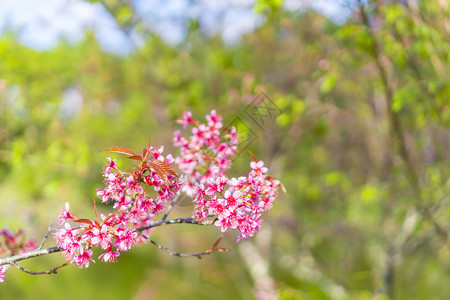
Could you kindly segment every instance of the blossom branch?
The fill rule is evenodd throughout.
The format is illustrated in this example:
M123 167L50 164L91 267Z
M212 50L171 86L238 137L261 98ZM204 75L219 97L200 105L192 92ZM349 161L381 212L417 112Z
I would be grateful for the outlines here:
M179 190L174 198L171 202L167 209L167 210L161 219L163 221L165 221L168 216L172 210L176 203L177 203L180 196L180 192Z
M48 228L47 232L44 237L41 243L37 249L40 250L41 250L43 246L49 235L53 229L53 225L51 224Z
M9 264L13 264L16 262L40 256L47 255L52 253L61 252L63 249L60 247L52 247L44 249L39 249L22 253L12 256L4 258L0 258L0 266L2 265Z
M33 275L53 274L57 274L57 270L68 265L69 263L70 262L66 262L52 269L44 271L37 272L35 271L31 271L27 269L20 266L19 265L16 261L14 264L14 265L16 268L26 273Z
M31 251L4 258L0 258L0 265L10 264L14 264L19 261L29 259L40 256L47 255L53 253L61 252L63 249L60 247L52 247L44 249L40 249L43 243L41 245L38 249ZM167 220L161 220L149 225L141 227L135 229L136 232L141 232L147 229L154 228L162 225L173 224L184 224L209 225L213 224L215 220L205 221L199 221L192 217L188 217L184 218L179 218ZM49 235L50 230L46 235L43 242ZM149 239L145 235L144 238Z
M101 214L99 219L94 203L95 219L80 218L70 212L69 202L59 210L58 221L63 227L53 233L57 247L42 248L53 229L51 225L38 248L34 242L17 243L17 236L21 235L22 231L16 234L7 230L0 231L5 239L6 251L0 247L0 254L10 253L12 256L0 259L0 282L4 282L6 269L12 265L29 274L51 274L61 267L41 272L33 272L19 266L18 261L61 251L67 261L80 267L89 267L94 247L98 247L105 251L98 258L105 262L115 262L122 252L127 251L136 245L148 240L154 245L174 256L186 257L193 256L200 258L215 251L228 251L217 246L221 238L216 241L213 246L203 252L187 254L175 252L150 239L150 229L163 225L176 224L215 225L223 232L234 229L241 231L237 240L250 238L259 230L262 222L261 213L272 208L272 202L276 199L278 187L282 186L280 182L268 174L263 161L258 161L253 157L248 175L237 178L228 178L225 173L232 165L231 159L237 152L237 133L235 128L227 129L223 128L222 119L214 110L206 117L207 123L203 124L193 119L190 112L185 112L180 122L185 129L188 125L194 125L191 131L193 135L188 138L183 137L178 130L174 135L174 145L180 148L180 156L163 155L164 147L156 148L149 143L142 151L142 155L137 154L130 149L122 147L113 147L103 150L122 154L137 162L133 172L123 172L113 159L109 158L104 168L105 189L97 189L97 195L103 203L112 203L114 212L106 216ZM182 191L195 203L193 216L166 220L179 200ZM175 163L181 171L178 175L174 169ZM159 220L155 221L156 215L163 213Z
M191 216L192 217L180 218L172 219L168 220L164 220L162 219L152 224L140 227L135 229L136 232L141 232L145 230L163 225L174 224L181 224L185 223L185 224L206 225L210 225L214 223L215 219L211 220L201 221L196 219L195 217Z
M169 253L169 254L173 256L184 257L196 257L201 260L202 256L203 256L211 254L211 253L216 251L221 252L227 252L228 250L229 249L218 247L217 246L223 237L221 237L208 249L198 253L181 253L173 251L168 248L163 246L155 241L149 237L144 235L141 235L145 238L158 248L163 250Z

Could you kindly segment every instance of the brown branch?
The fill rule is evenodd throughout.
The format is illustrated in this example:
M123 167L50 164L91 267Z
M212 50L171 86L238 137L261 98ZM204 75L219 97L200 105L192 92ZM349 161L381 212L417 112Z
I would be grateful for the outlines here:
M13 265L18 269L26 273L33 275L52 274L57 274L57 270L68 265L69 263L70 262L66 262L52 269L44 271L38 272L29 270L20 266L19 265L16 261Z
M140 235L142 236L148 240L154 245L158 248L163 250L167 252L171 255L173 256L184 257L196 257L201 260L202 256L203 256L211 254L211 253L216 251L221 252L227 252L228 250L229 249L218 247L217 246L223 237L221 237L208 249L198 253L181 253L173 251L166 247L165 247L151 239L151 238L143 234Z
M10 264L14 264L19 261L28 259L49 254L63 251L63 249L59 247L49 247L51 248L41 249L40 248L25 253L21 253L10 257L0 258L0 265ZM152 224L145 226L139 227L134 230L139 233L145 230L163 225L174 224L187 224L206 225L210 225L214 223L215 219L212 220L202 221L195 220L193 216L185 218L180 218L168 220L160 220ZM43 242L41 243L41 247L49 234L50 230L46 235Z
M40 256L47 255L52 253L61 252L63 249L59 247L52 247L44 249L39 249L27 252L4 258L0 258L0 266L6 264L14 264L15 262Z
M366 28L371 41L371 53L375 61L382 83L385 93L389 118L389 122L394 140L398 146L400 157L405 164L408 172L408 178L416 196L418 208L417 209L424 219L429 219L436 231L442 240L446 242L449 235L448 231L435 221L432 214L425 205L418 176L413 162L410 156L405 142L404 133L401 123L399 114L392 109L394 90L389 81L389 76L382 62L380 47L369 21L369 17L365 10L365 5L359 0L358 0L360 13L363 23Z
M53 229L52 223L48 228L47 232L44 237L41 243L37 249L40 250L41 250L43 246L49 235Z
M163 221L165 221L167 217L170 213L177 202L180 196L181 192L182 191L178 191L176 195L172 201L171 200L170 204L167 209L165 213L161 219Z
M371 54L374 58L383 87L387 104L389 123L392 136L395 144L397 144L399 155L406 167L408 179L416 197L416 205L415 210L421 215L423 220L428 219L433 225L435 230L440 238L446 243L449 235L446 229L441 227L434 219L433 215L425 205L420 184L419 177L409 153L406 144L403 130L399 114L392 109L394 89L390 83L388 73L382 62L382 56L381 49L369 20L369 17L361 0L358 0L359 10L363 24L366 28L371 42ZM386 264L386 269L383 276L384 287L388 295L394 300L395 294L395 281L396 264L403 254L404 248L411 236L412 232L405 232L403 237L404 226L403 230L396 238L401 241L397 245L393 245L389 251L388 258ZM406 223L407 219L403 222Z
M214 223L215 219L203 221L196 220L196 218L192 216L190 217L183 218L179 218L168 220L164 220L162 219L152 224L136 228L135 231L137 232L141 232L145 230L163 225L174 224L181 224L185 223L185 224L206 225L210 225Z

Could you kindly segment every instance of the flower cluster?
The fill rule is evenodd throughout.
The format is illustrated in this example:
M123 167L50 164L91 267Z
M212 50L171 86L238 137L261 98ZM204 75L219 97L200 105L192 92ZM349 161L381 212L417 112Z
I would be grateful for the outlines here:
M4 245L0 242L0 255L15 255L21 253L25 253L33 250L37 248L36 242L32 240L26 240L22 229L20 229L16 232L14 232L5 226L0 232L0 237L3 237Z
M231 158L237 153L237 133L234 127L230 129L225 134L223 129L222 118L218 116L215 110L212 110L210 114L206 115L207 123L203 124L196 120L192 119L192 112L185 112L182 118L178 121L185 128L190 124L197 125L192 128L192 136L188 139L182 137L180 131L175 132L174 140L174 145L180 148L180 156L175 158L175 162L183 173L187 175L187 179L182 190L192 197L196 183L205 184L218 178L225 176L225 172L231 167Z
M0 242L0 255L8 255L10 256L31 251L37 248L36 242L32 240L27 240L25 239L23 230L19 228L18 232L12 232L9 228L5 227L0 231L0 237L3 237L4 244ZM2 265L0 268L0 282L4 282L5 278L5 273L7 269L8 269L10 265Z
M4 282L6 279L6 274L5 276L6 271L9 267L11 265L4 265L0 266L0 283Z
M185 112L179 121L185 130L190 125L192 135L187 138L183 137L180 131L175 132L174 143L180 150L180 155L174 158L170 155L163 156L163 147L157 149L149 145L139 156L128 148L114 147L104 150L127 155L129 159L137 161L135 170L131 172L123 172L112 158L108 158L103 174L106 187L97 190L97 196L101 202L112 206L113 212L106 216L102 214L98 217L95 209L95 219L79 218L71 213L69 203L59 210L58 221L62 228L55 231L53 235L65 258L80 267L88 267L93 258L93 247L100 247L103 251L98 258L105 262L115 262L122 251L127 251L135 245L147 241L154 227L164 224L180 223L184 220L197 224L191 217L184 219L165 220L171 209L170 207L160 220L154 220L155 216L174 204L182 190L194 201L194 217L201 223L207 219L210 224L214 223L223 232L236 228L240 233L237 240L250 238L259 230L262 222L261 213L272 208L272 203L277 196L278 188L284 188L279 181L267 174L268 170L262 161L253 160L250 164L251 170L247 176L236 178L227 177L226 172L231 166L233 157L237 152L237 133L235 128L224 128L221 117L213 110L206 117L206 123L202 124L193 118L191 112ZM15 255L36 249L36 243L24 239L22 229L15 233L5 227L0 233L4 240L0 245L0 255ZM0 265L0 282L5 281L5 272L11 264ZM173 168L174 163L181 169L182 176L178 175ZM204 254L224 249L216 248L217 243ZM165 205L172 200L171 205Z
M179 131L175 132L174 145L180 147L181 155L175 158L175 162L187 177L183 190L187 195L192 197L195 204L194 213L199 220L204 220L209 217L214 217L216 226L220 227L222 232L232 229L237 229L241 232L237 240L250 238L259 230L262 222L261 212L272 208L272 202L276 199L278 187L282 187L279 181L266 174L268 170L264 165L264 161L251 161L251 170L247 177L229 178L225 174L231 165L231 158L236 154L237 135L234 127L230 129L228 133L223 135L223 140L219 130L223 127L221 118L214 110L206 116L207 124L203 124L193 119L190 112L185 112L180 122L185 129L190 123L195 126L191 129L192 135L188 138L182 137Z
M64 228L58 230L53 234L59 247L63 248L63 255L69 260L80 267L88 267L92 256L92 246L98 246L106 251L98 257L105 262L115 262L121 251L127 251L134 245L144 241L143 237L136 232L136 228L142 227L153 223L153 217L164 209L164 204L173 198L181 186L177 175L172 169L171 165L174 160L171 155L162 156L163 147L158 149L149 146L144 152L144 157L133 154L130 149L116 147L108 149L115 152L126 153L133 159L139 160L138 171L127 173L120 170L115 161L109 158L104 170L106 188L97 190L97 195L103 203L112 203L115 212L107 216L101 215L101 220L80 219L70 213L68 203L60 210L58 218L60 224L64 224ZM146 190L151 187L157 196L151 198ZM81 225L73 229L68 220ZM142 232L149 235L150 228Z

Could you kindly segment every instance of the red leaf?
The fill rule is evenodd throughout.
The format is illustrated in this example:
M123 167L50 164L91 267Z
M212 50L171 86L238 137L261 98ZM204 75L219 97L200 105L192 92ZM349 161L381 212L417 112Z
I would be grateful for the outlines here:
M168 178L167 177L166 173L163 168L153 162L156 160L146 163L161 177L159 178L163 179L166 185L169 186Z
M102 151L106 151L119 153L128 155L133 156L137 155L131 150L127 148L121 147L112 147L107 149L101 150Z
M77 219L79 220L74 220L74 222L86 224L91 225L93 225L92 221L88 219Z
M221 237L217 239L215 243L212 245L211 249L215 249L218 245L222 239L223 237L222 235Z
M140 161L142 160L142 157L139 155L134 155L127 157L127 158Z
M144 160L148 160L147 159L150 153L151 143L151 139L149 136L149 143L147 148L143 148L142 155L144 158Z
M162 168L165 172L166 173L168 173L174 176L177 176L177 174L172 168L170 165L164 162L154 159L156 160L152 160L151 162L157 165Z
M102 222L105 223L111 219L112 218L116 216L115 214L111 214Z
M249 151L249 152L252 157L252 161L257 162L258 162L258 161L251 151Z
M222 252L226 252L230 251L226 248L218 247L220 248L214 248L214 251Z

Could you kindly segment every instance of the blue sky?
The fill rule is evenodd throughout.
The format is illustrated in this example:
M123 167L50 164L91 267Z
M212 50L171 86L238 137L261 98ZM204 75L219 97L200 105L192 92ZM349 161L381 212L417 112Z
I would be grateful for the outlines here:
M84 29L92 29L104 50L125 54L131 49L128 38L120 31L114 21L99 3L90 3L80 0L0 0L0 30L7 28L17 31L23 43L37 49L48 49L55 45L61 36L70 41L75 41L82 38ZM190 17L198 18L208 34L220 33L225 42L233 44L239 40L240 36L255 29L261 22L261 17L252 11L253 0L198 0L194 6L188 6L186 0L135 0L136 8L145 18L148 26L159 32L166 41L173 44L177 43L184 37L185 29L183 20ZM319 11L338 22L344 21L347 16L337 0L285 0L285 7L294 10L309 6Z

